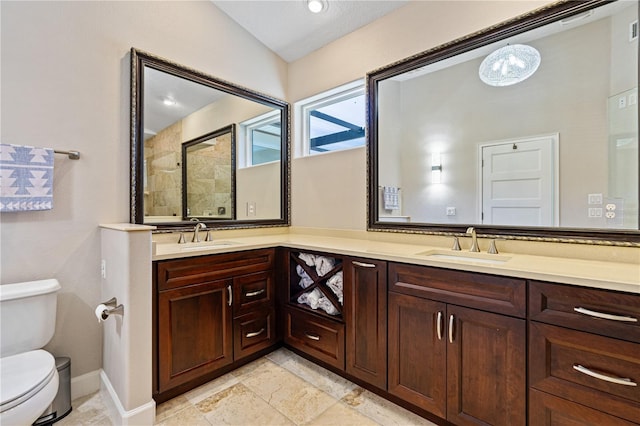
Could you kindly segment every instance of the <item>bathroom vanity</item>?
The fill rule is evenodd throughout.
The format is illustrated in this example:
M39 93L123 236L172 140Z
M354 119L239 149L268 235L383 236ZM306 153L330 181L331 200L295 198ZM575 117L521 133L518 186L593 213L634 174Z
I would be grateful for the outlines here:
M271 350L277 342L275 304L275 249L265 249L226 254L154 262L153 269L153 326L154 399L163 401L205 382L218 375L256 358Z
M624 263L608 265L617 277L606 283L607 270L590 279L579 277L591 275L588 265L601 269L604 263L513 254L496 255L503 261L489 262L490 256L408 245L302 235L236 239L234 245L171 254L158 244L154 262L154 397L160 402L205 382L284 344L299 354L433 421L457 424L530 425L562 424L636 424L640 418L640 295L637 278L638 265Z

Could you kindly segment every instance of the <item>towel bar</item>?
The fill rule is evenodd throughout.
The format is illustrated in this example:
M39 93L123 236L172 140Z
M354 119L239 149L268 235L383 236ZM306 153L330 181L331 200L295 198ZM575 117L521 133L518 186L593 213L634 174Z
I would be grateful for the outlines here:
M54 153L58 154L62 154L67 155L69 159L76 160L80 159L80 155L79 151L68 151L58 150L54 150Z

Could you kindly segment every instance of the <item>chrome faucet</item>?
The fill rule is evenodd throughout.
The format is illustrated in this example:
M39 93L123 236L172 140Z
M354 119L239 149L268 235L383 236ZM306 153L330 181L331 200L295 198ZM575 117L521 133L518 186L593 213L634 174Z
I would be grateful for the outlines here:
M478 247L476 231L473 227L468 227L465 234L472 237L472 244L469 250L471 252L480 252L479 245Z
M192 242L201 242L199 235L199 231L205 229L206 229L206 224L201 222L199 222L195 225L194 230L194 234L192 240Z

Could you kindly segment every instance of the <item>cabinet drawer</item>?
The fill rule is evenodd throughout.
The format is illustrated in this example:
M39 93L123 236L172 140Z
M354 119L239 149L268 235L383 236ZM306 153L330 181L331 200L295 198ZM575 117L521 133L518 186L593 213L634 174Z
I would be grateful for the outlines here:
M262 249L235 253L212 255L156 262L156 271L158 291L209 281L227 278L235 276L273 269L274 263L274 249Z
M531 281L529 285L530 299L530 317L534 320L576 329L640 343L640 295L541 282Z
M605 425L610 426L630 426L637 425L637 423L632 423L585 406L532 389L530 393L529 422L529 426L563 426L568 425L601 426Z
M345 352L344 325L330 320L289 308L286 312L286 325L285 342L322 361L341 369L344 369L345 363Z
M461 305L524 318L526 314L526 284L524 280L490 275L411 265L389 263L389 290L400 293Z
M272 307L267 309L258 310L241 316L234 319L234 357L236 360L266 348L274 344L276 340L275 311Z
M272 304L274 298L273 291L273 278L274 274L272 270L238 277L233 279L234 295L233 305L234 307L234 313L237 315L248 312L259 307Z
M632 343L539 323L530 323L529 365L529 382L531 387L631 421L640 420L640 344Z

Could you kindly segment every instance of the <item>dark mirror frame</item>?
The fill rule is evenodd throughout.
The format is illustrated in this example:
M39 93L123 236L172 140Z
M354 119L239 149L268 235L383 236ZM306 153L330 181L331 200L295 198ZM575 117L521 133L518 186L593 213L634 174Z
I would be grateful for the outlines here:
M143 117L144 81L144 68L148 67L213 88L220 91L271 107L281 112L282 128L280 182L280 218L273 219L243 220L226 219L222 220L200 220L216 229L224 229L285 226L290 226L290 107L287 102L223 80L134 48L130 48L131 76L130 96L131 118L130 136L131 152L130 174L131 178L130 195L130 223L144 224L143 168L144 164ZM167 230L191 227L193 222L184 220L180 222L162 223L153 223L157 228Z
M198 221L214 220L218 222L221 220L234 220L236 217L236 169L237 165L236 158L236 125L233 123L229 125L200 136L190 141L183 142L181 150L182 182L183 182L182 191L182 217L191 220L199 219ZM231 151L230 155L231 173L231 219L211 219L206 216L189 215L187 211L188 207L188 191L186 190L188 177L188 165L187 156L189 147L196 145L226 134L230 134L231 140Z
M569 1L552 4L548 6L423 52L368 73L366 78L367 96L367 132L368 138L367 151L368 203L367 228L371 231L417 233L441 235L464 235L468 226L473 226L479 235L487 237L541 241L582 243L629 246L640 246L640 230L618 230L574 228L528 227L515 227L477 224L457 225L422 223L397 223L381 222L378 217L379 193L378 165L379 159L377 146L378 138L378 112L377 103L379 82L394 76L441 61L512 36L546 25L550 23L613 2L609 0Z

